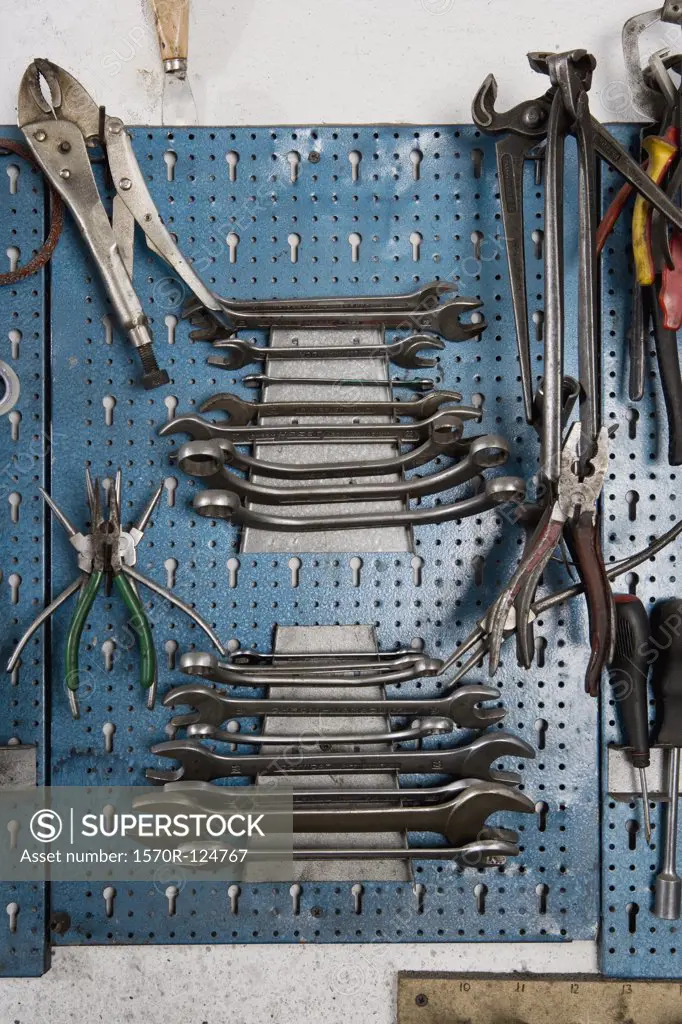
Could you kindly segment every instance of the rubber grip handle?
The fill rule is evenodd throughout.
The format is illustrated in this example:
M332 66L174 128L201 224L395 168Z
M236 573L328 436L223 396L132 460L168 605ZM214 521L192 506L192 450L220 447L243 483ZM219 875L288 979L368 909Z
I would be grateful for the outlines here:
M566 528L567 545L584 587L588 612L591 652L585 676L585 690L592 696L598 696L602 671L605 666L611 646L612 636L612 593L604 565L599 532L599 523L595 524L593 511L585 511Z
M651 291L650 311L654 326L654 334L661 385L667 414L669 438L668 459L670 465L682 465L682 385L676 333L666 329L663 325L661 310L658 301L656 284Z
M93 571L88 576L81 590L67 636L65 656L65 684L68 689L75 692L79 687L79 650L82 633L89 614L102 581L104 574L100 571Z
M637 768L644 768L650 765L647 682L649 671L650 650L649 646L650 628L648 614L640 599L632 595L616 595L616 637L614 657L609 669L609 681L621 722L624 745L630 749L632 764Z
M655 267L651 249L650 228L650 217L651 205L642 195L638 194L634 206L632 224L632 241L635 270L638 283L643 286L653 285L655 278ZM642 141L642 147L650 156L646 168L647 175L659 186L677 152L677 147L659 136L649 136Z
M150 625L141 602L136 593L131 583L122 572L114 576L114 584L130 615L129 624L138 637L140 662L140 684L143 689L148 689L155 683L157 670L155 652Z
M673 264L672 268L665 266L662 273L659 300L661 310L663 314L663 325L667 330L678 331L682 325L682 233L675 230L670 237L670 253Z
M649 659L652 663L652 684L657 703L657 744L682 747L682 599L671 599L656 604L651 617L651 634Z

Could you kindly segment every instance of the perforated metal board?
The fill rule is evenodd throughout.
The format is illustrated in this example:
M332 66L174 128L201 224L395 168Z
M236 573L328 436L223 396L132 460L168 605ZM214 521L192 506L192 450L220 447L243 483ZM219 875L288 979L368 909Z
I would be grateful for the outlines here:
M627 399L627 334L630 322L632 268L627 218L619 222L605 253L603 268L603 320L605 403L606 423L619 423L605 495L606 522L605 555L612 560L625 550L637 550L669 528L680 513L677 487L678 471L667 464L667 423L653 345L647 355L647 384L643 401L633 405ZM602 715L604 742L602 751L603 801L603 848L602 871L604 928L601 949L602 971L616 977L672 978L680 975L680 923L661 921L652 914L654 878L661 866L665 803L652 803L653 841L648 849L643 835L640 801L630 803L612 800L607 791L606 761L607 743L621 743L620 728L612 701L604 701ZM680 595L676 566L679 541L621 582L621 589L636 593L648 608L657 601ZM621 141L637 152L640 131L622 126L615 129ZM603 177L604 202L608 202L620 185L617 176L604 168Z
M407 291L435 276L457 280L463 294L481 294L489 326L480 341L445 346L437 375L448 386L485 396L484 429L503 432L513 445L506 470L530 478L535 466L537 442L523 421L492 143L470 127L327 129L259 129L135 130L134 145L155 201L185 252L219 293L261 297ZM596 704L582 694L585 628L582 607L576 603L537 624L542 656L530 674L518 671L512 647L497 678L508 713L506 727L543 746L534 762L520 763L525 789L538 803L538 816L503 819L521 832L522 855L497 872L462 871L447 863L416 862L414 885L366 881L359 915L349 883L304 884L297 909L286 886L243 886L236 909L221 884L186 887L178 897L175 916L169 916L164 877L155 886L118 884L113 916L107 919L100 886L52 884L51 910L69 914L72 927L52 940L59 943L358 941L573 939L595 937L598 914L598 785ZM359 584L354 587L349 555L303 555L295 587L287 555L241 556L236 588L230 589L226 564L239 548L232 528L192 516L193 483L178 477L140 548L140 569L163 583L175 560L175 591L214 623L221 637L269 651L274 624L373 623L385 650L420 637L431 654L447 653L464 638L510 573L522 541L519 529L499 515L416 531L415 552L423 562L417 587L410 554L363 553ZM173 377L171 388L147 394L137 385L138 364L119 331L103 322L109 307L73 224L68 223L52 266L52 491L74 521L85 522L84 466L104 476L121 464L129 512L139 509L159 479L169 476L170 444L155 433L169 415L169 397L177 398L177 412L191 410L217 389L254 397L233 377L205 366L206 346L188 343L188 325L175 322L183 296L161 263L137 241L134 283L154 324L159 360ZM72 722L60 680L67 609L54 620L52 653L51 781L56 784L143 782L151 743L164 738L167 711L146 712L136 682L137 660L119 605L100 596L83 638L82 719ZM148 604L159 653L173 640L181 651L192 643L203 649L203 637L160 600ZM54 593L74 577L73 554L57 526L51 541ZM542 304L542 263L528 240L532 306ZM542 195L528 171L526 200L530 221L542 225ZM17 551L29 558L29 521L17 523ZM160 692L183 680L162 662ZM113 753L105 753L103 726L115 724ZM231 231L240 236L234 264L224 239ZM113 668L107 672L102 645L114 640ZM353 263L349 234L361 235L358 259ZM296 264L291 261L290 234L300 236ZM232 182L226 153L240 154ZM362 153L355 182L349 152ZM474 149L482 154L482 176L475 177ZM173 181L168 178L168 151L175 155ZM291 174L292 152L299 154L297 180ZM418 261L414 259L414 232L421 236ZM559 585L561 573L553 568L548 583ZM567 175L567 195L576 176L572 167ZM420 684L405 684L403 692L417 693ZM414 150L422 154L416 180ZM423 685L445 689L447 679ZM32 617L27 608L14 630Z

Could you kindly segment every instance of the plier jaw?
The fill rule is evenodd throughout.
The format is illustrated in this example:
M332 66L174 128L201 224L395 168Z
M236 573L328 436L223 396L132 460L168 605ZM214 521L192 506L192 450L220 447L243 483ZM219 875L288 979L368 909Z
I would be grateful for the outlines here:
M18 97L18 125L25 133L39 131L43 122L67 121L76 124L88 146L99 137L100 125L99 107L80 83L66 71L49 60L36 58L27 68L21 80ZM41 79L47 88L44 92L41 86ZM44 93L49 92L49 102Z

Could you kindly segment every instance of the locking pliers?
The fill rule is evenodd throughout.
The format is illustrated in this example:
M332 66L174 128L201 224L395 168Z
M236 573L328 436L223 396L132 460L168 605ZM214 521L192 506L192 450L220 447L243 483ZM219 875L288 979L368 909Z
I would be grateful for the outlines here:
M132 147L131 138L121 119L107 115L73 76L52 62L37 58L28 67L22 78L18 98L18 123L39 166L69 208L96 263L117 316L130 341L137 350L144 371L142 382L146 390L169 383L168 373L157 366L148 322L119 250L115 233L96 184L88 151L98 146L102 149L116 193L114 204L122 203L145 233L149 244L169 265L203 304L222 322L222 312L217 301L185 260L163 222L149 192ZM46 87L45 96L41 90L41 78Z

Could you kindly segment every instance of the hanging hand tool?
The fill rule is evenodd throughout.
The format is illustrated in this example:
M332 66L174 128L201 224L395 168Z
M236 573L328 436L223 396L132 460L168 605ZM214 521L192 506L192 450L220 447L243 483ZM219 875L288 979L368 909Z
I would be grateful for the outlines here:
M556 499L546 510L523 559L509 583L494 604L489 625L490 674L494 674L498 668L504 631L511 608L516 608L516 624L522 649L524 638L523 624L527 622L538 581L565 532L576 570L586 589L591 641L591 653L584 684L588 693L596 695L603 666L610 659L613 642L613 600L602 557L598 525L597 506L608 464L608 433L605 427L600 431L596 455L589 461L588 474L581 479L577 471L581 446L581 424L573 424L562 450L561 467Z
M676 857L677 847L680 752L682 745L682 600L674 599L657 603L651 615L651 630L652 650L658 655L652 665L652 686L657 705L656 744L668 750L668 797L663 866L656 878L654 915L665 920L676 920L680 918L682 895L682 881L677 872Z
M361 700L347 698L332 700L313 699L239 698L224 695L216 689L194 684L185 684L171 690L163 699L163 706L173 708L184 705L192 706L197 711L173 717L170 724L175 729L199 723L218 726L233 718L265 715L290 716L329 716L368 717L419 716L433 718L441 716L452 720L459 728L482 729L501 721L507 712L499 707L486 708L481 706L481 701L499 700L499 691L494 687L479 685L463 686L434 698Z
M414 498L442 492L461 485L483 474L485 470L499 467L507 461L509 450L507 443L498 435L486 435L473 440L468 453L463 459L446 468L427 476L417 476L393 482L339 485L334 483L308 487L275 487L269 484L257 484L244 479L229 471L224 465L222 449L217 441L193 442L182 446L178 451L177 464L181 471L200 480L211 490L227 489L245 499L264 504L289 505Z
M663 7L632 17L625 22L622 32L622 45L628 86L631 102L638 112L652 122L659 122L665 111L665 98L643 72L640 54L640 37L650 27L660 21L678 26L682 24L682 8L676 0L666 0Z
M121 470L106 491L108 518L103 515L99 481L92 482L88 470L86 476L92 530L85 534L78 531L49 495L39 490L78 554L78 565L82 575L57 596L36 618L20 639L7 666L7 671L12 672L29 640L41 625L74 593L80 593L66 642L65 684L73 717L79 718L77 694L79 686L79 646L83 630L96 596L105 578L112 581L130 614L130 625L138 637L140 648L140 683L148 693L148 706L153 707L156 688L156 661L150 625L134 584L139 583L151 589L187 614L207 635L224 656L225 651L211 628L194 610L165 589L135 570L137 548L163 492L163 484L158 488L135 525L125 532L121 525Z
M436 428L449 428L452 440L461 436L463 419L481 420L482 412L480 407L457 406L455 410L441 410L427 419L410 424L404 423L362 423L263 424L239 426L205 420L198 416L183 416L177 417L164 424L157 433L163 437L185 432L194 440L226 439L235 445L248 444L297 444L346 442L369 443L380 441L391 441L399 444L420 442L430 437Z
M248 402L231 393L219 393L212 396L200 405L199 412L204 413L218 410L226 413L230 424L237 426L252 423L262 417L333 417L345 416L354 417L382 415L419 420L428 418L445 406L454 406L463 399L460 392L444 390L433 392L415 400L337 401L322 400L316 401L284 401Z
M190 339L197 341L210 341L221 348L235 332L242 330L272 329L279 328L286 329L353 328L364 329L368 328L422 331L431 331L451 341L457 342L469 340L478 336L487 326L484 320L464 322L460 318L463 314L478 310L482 304L479 299L460 296L441 303L428 303L426 307L404 311L394 307L383 308L375 306L363 309L344 299L336 306L327 309L314 306L307 300L302 300L298 307L285 309L279 312L263 311L262 306L243 305L239 310L228 300L220 300L223 318L230 326L226 328L209 315L200 311L187 317L196 329L190 333Z
M300 533L307 532L373 528L388 526L415 526L446 522L480 515L506 504L518 505L525 495L525 481L518 477L497 477L486 480L484 491L452 503L425 508L420 507L398 511L373 511L333 515L327 513L314 516L286 517L243 507L237 494L224 490L217 491L203 490L193 498L193 508L201 517L224 520L234 524L263 530Z
M414 721L410 726L373 733L326 733L320 728L313 727L298 734L278 735L271 733L256 734L223 730L213 725L198 723L188 726L187 734L190 739L207 739L224 743L264 747L273 746L285 746L290 753L293 748L312 746L323 747L328 744L354 744L394 743L421 739L433 735L443 735L451 733L455 727L451 719L440 718L424 718Z
M647 682L649 670L649 617L642 603L635 595L615 595L616 615L616 640L613 659L610 663L608 677L616 707L621 717L624 746L628 748L631 763L639 772L646 842L651 843L651 827L646 769L650 764Z
M345 848L329 847L294 847L291 853L294 861L347 859L354 860L449 860L463 867L478 869L489 867L503 867L508 857L518 856L521 852L517 843L500 839L481 839L464 845L454 846L371 847L354 846ZM231 849L214 840L210 842L204 840L197 842L182 843L177 847L183 862L195 869L201 869L205 850L215 854L216 862L220 863L230 856ZM279 851L274 851L272 858L281 862L282 855ZM208 871L215 861L210 856L205 867ZM259 859L267 859L268 853L259 854ZM490 829L485 835L495 831Z
M304 754L291 758L280 755L219 755L197 741L185 740L166 741L150 747L153 755L179 761L182 766L178 769L148 768L145 774L148 781L164 783L179 781L183 779L205 781L227 778L286 774L351 774L385 772L398 772L402 774L430 773L472 778L515 785L520 781L517 773L493 770L492 765L505 756L516 760L536 757L532 746L514 735L500 731L483 735L463 747L422 751L367 752L357 755L343 753L331 754Z
M288 387L309 386L318 387L365 388L402 389L414 392L425 393L434 391L437 385L434 380L427 378L415 378L411 379L393 378L380 379L354 378L350 376L342 378L298 377L274 377L263 374L253 374L240 379L241 385L252 389L256 389L272 385L278 385Z
M314 359L381 359L406 369L433 368L437 363L437 359L420 355L420 350L443 351L445 343L434 335L416 334L397 341L384 343L377 347L366 345L286 346L266 347L241 339L225 342L217 342L214 347L222 354L208 357L207 363L218 368L233 371L255 362L263 362L273 359L303 360Z
M398 668L376 664L367 671L360 672L334 667L315 675L297 673L296 667L274 671L263 666L254 668L222 663L213 654L197 651L183 653L180 660L180 669L185 674L225 684L260 687L279 686L287 687L308 685L316 687L360 686L373 686L390 685L409 681L425 676L440 675L441 661L423 656L415 661Z
M88 151L98 144L102 147L117 196L143 231L152 247L215 317L223 318L221 307L184 258L164 224L152 199L134 153L130 136L121 120L105 114L75 78L51 61L37 59L29 65L22 79L18 99L18 123L39 166L69 208L96 264L119 321L139 355L144 371L143 384L148 390L169 382L168 374L157 365L147 320L127 271L94 177ZM49 101L42 95L41 81L45 83Z
M198 122L197 113L194 99L187 75L190 0L152 0L152 4L161 56L163 63L163 83L162 124L170 126L195 126Z

